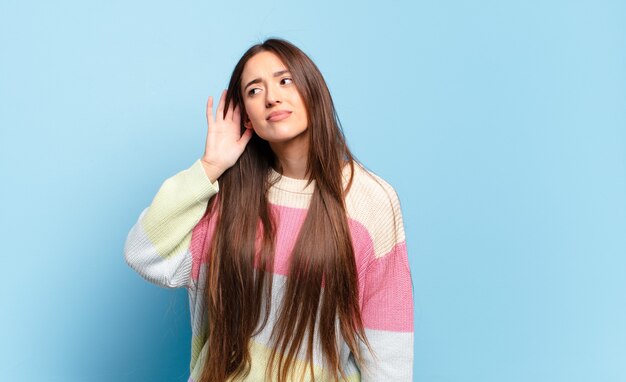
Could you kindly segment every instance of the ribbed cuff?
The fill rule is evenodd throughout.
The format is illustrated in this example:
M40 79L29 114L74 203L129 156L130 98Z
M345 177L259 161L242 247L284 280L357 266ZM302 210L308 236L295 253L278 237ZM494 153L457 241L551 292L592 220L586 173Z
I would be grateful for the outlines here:
M192 166L188 168L186 179L188 185L193 189L198 201L206 201L219 192L219 184L217 179L212 183L206 174L206 173L200 159L197 159Z

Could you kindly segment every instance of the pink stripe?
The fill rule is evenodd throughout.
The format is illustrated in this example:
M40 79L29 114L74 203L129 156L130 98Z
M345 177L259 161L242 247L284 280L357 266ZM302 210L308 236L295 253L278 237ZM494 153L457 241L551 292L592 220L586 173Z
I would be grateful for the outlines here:
M306 217L307 210L276 205L272 205L272 210L278 215L278 219L281 223L277 230L276 255L274 272L283 275L288 275L289 264L290 256L301 227ZM367 254L372 247L372 240L368 232L364 226L356 220L348 219L348 225L351 233L353 246L354 246L357 269L361 269L367 260Z
M411 277L407 257L406 242L402 241L394 246L390 252L383 256L372 261L360 285L361 307L362 317L365 327L372 329L406 332L413 332L413 305Z
M413 332L413 311L412 288L405 240L397 244L385 255L377 259L373 259L373 241L366 228L356 220L349 219L349 226L355 251L356 261L359 277L359 291L362 316L365 327L373 329L408 332ZM293 248L300 228L306 216L307 210L274 205L269 205L273 212L277 214L281 223L277 230L277 240L274 273L287 276L289 256ZM192 268L192 279L198 281L200 265L206 263L205 253L215 228L215 219L209 220L205 215L193 230L190 249L193 257ZM366 273L366 263L372 261ZM205 236L209 233L205 244ZM257 249L260 241L257 240Z
M280 223L277 228L276 237L276 253L274 263L274 273L284 275L288 275L289 263L290 256L295 244L296 239L302 225L306 217L307 210L276 205L271 205L272 212L274 213Z
M293 250L297 236L306 216L307 210L270 204L270 209L278 218L279 224L276 234L276 253L274 263L274 273L287 276L291 251ZM215 229L215 219L210 220L205 215L193 229L191 241L192 265L192 279L198 281L200 265L207 263L206 254ZM368 254L372 252L373 245L371 237L365 227L359 221L348 219L349 228L351 232L358 272L363 270L368 258ZM259 232L256 245L258 251L261 236ZM205 243L205 235L207 238Z
M199 276L200 266L207 262L207 252L209 247L210 241L215 230L216 223L215 219L209 219L207 214L201 218L192 231L192 234L190 246L190 251L192 255L192 280L197 281ZM215 198L220 197L217 194ZM217 199L214 203L218 203Z

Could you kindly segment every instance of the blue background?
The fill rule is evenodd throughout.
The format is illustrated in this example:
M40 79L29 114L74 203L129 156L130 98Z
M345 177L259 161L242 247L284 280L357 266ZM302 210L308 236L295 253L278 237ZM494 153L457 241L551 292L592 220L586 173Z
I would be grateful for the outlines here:
M626 381L626 3L622 1L406 1L401 3L320 1L297 4L289 2L128 1L2 1L0 5L0 115L1 227L2 240L0 380L33 381L185 381L189 372L190 328L186 290L161 289L141 279L123 261L125 235L166 178L191 165L203 152L206 127L204 108L208 95L219 97L239 56L251 45L273 36L289 39L313 58L328 81L349 145L360 160L394 186L401 199L415 291L415 381Z

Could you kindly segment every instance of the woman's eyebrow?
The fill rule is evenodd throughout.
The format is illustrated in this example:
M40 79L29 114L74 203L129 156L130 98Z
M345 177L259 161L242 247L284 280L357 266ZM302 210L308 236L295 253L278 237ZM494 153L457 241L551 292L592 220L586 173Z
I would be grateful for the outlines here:
M246 84L243 90L247 89L250 85L261 82L261 78L257 78L252 80ZM280 70L282 71L278 71L273 74L273 77L277 77L283 74L288 73L289 73L289 70Z

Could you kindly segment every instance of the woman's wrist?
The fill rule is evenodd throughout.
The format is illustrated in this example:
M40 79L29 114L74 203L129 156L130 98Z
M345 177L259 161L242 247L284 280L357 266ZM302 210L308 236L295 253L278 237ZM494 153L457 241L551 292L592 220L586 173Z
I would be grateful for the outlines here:
M224 171L222 170L217 166L207 161L203 158L199 158L203 166L205 173L211 182L212 183L214 183Z

